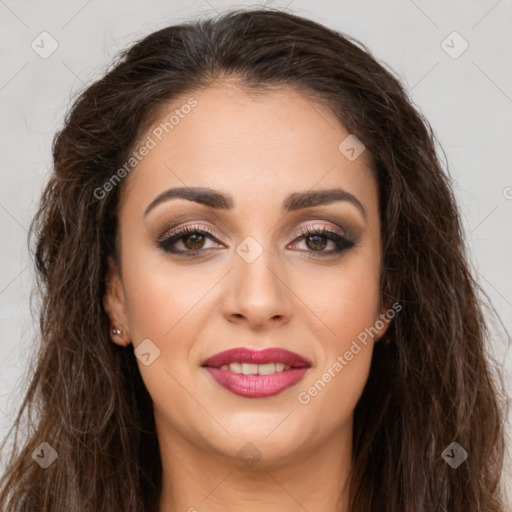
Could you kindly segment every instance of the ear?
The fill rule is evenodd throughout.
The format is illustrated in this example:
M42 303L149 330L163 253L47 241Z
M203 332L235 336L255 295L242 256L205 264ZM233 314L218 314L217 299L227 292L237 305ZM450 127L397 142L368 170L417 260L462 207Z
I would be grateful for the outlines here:
M380 341L387 331L391 322L396 315L396 312L400 310L401 306L397 303L393 304L388 300L385 304L381 303L381 307L377 317L376 317L374 325L378 332L374 338L375 343L376 342ZM398 304L399 309L395 308Z
M111 323L110 334L113 342L121 346L127 346L130 342L125 306L125 301L123 288L119 270L117 265L110 256L108 259L108 268L106 278L106 289L103 298L103 304ZM111 331L118 328L122 333L116 334Z

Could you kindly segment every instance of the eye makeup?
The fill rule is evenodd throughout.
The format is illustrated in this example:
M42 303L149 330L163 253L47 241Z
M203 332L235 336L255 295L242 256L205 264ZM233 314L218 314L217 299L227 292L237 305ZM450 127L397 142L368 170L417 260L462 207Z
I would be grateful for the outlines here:
M317 222L314 226L304 226L295 231L290 242L286 247L297 247L300 240L304 240L306 249L294 249L302 252L308 252L314 257L323 257L337 255L355 246L357 242L351 234L339 226L333 228ZM157 244L159 248L168 253L182 257L193 257L211 252L216 247L203 247L207 241L218 243L221 249L225 246L216 230L206 226L196 224L173 228L165 232L162 236L158 237ZM324 250L329 244L332 246L329 250Z

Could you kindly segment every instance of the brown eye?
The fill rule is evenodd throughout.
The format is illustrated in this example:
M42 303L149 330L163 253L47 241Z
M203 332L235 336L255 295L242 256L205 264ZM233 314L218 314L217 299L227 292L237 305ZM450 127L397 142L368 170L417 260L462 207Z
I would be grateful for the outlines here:
M182 237L183 241L183 245L188 249L190 250L194 250L201 249L203 244L204 244L205 239L204 235L200 234L193 234Z
M187 227L175 230L169 235L163 237L157 242L159 247L166 252L178 255L189 256L194 256L212 249L212 247L205 247L205 243L209 240L213 242L217 242L222 246L213 234L203 228L187 226ZM305 251L319 257L332 255L340 253L355 246L355 242L340 234L324 227L320 228L313 228L309 227L303 231L298 239L303 239L306 247ZM327 249L330 242L334 248ZM181 244L181 248L176 247Z
M209 248L203 247L208 240L217 241L213 235L203 228L191 227L186 227L173 231L171 234L164 237L158 241L158 246L162 248L165 252L181 255L194 255L199 252L208 250ZM178 248L176 247L180 242L183 248Z
M326 227L316 228L308 227L300 233L300 238L304 239L304 244L306 247L306 252L312 253L316 256L327 256L340 253L355 246L357 243L335 231L327 229ZM330 242L335 247L330 250L325 250Z
M327 245L327 241L326 237L321 236L317 235L312 235L314 236L310 236L306 237L306 243L309 248L316 251L319 250L324 250Z

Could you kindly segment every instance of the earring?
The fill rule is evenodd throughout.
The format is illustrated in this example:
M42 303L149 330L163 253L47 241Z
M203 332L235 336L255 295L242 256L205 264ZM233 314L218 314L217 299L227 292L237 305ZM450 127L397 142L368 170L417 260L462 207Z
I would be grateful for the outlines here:
M112 330L112 334L115 335L121 335L121 330L117 328L113 328Z

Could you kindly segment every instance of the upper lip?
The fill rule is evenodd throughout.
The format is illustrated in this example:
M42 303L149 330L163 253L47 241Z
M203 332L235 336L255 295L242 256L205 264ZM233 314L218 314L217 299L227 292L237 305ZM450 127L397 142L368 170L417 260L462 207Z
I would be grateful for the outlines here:
M289 365L293 368L302 368L311 366L311 362L306 358L288 350L277 348L269 348L261 350L255 350L243 347L239 347L218 353L210 357L203 362L202 366L214 367L218 368L223 365L235 362L241 363L258 364L263 364L275 362L283 363Z

